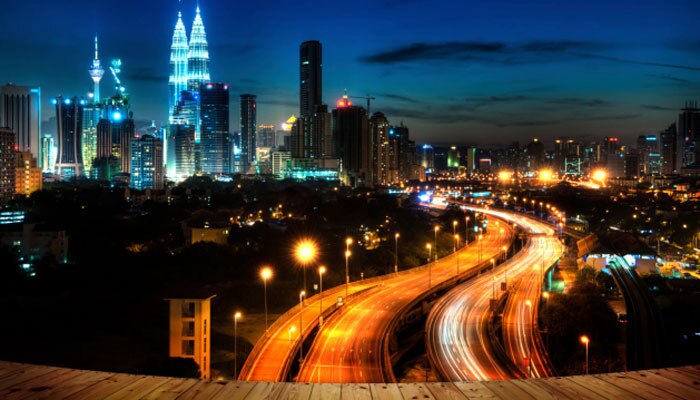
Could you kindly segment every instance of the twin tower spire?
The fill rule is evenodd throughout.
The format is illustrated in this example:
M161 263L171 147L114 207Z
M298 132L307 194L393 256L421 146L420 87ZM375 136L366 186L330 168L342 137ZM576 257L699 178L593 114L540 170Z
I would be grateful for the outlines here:
M178 17L173 35L171 48L169 86L169 113L171 117L182 91L187 90L197 93L200 84L210 81L208 47L204 25L200 13L200 9L197 5L196 13L192 27L189 42L184 24L182 20L182 13L178 11Z

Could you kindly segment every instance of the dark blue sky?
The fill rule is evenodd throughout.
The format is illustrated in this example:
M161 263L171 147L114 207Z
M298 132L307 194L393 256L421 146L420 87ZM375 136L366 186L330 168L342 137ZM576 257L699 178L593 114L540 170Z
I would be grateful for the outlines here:
M371 109L385 112L392 123L405 122L418 142L447 143L458 142L503 143L517 139L523 144L535 137L619 135L628 139L643 133L656 133L673 121L685 100L700 100L700 2L696 1L482 1L383 0L340 2L199 0L210 46L212 79L232 84L232 130L238 130L238 94L258 94L258 123L279 123L298 110L298 46L302 40L317 39L324 44L324 101L333 105L346 87L350 94L377 96ZM166 120L169 47L178 7L177 0L124 0L119 2L32 0L5 2L0 20L0 81L41 85L44 98L44 120L54 115L47 100L54 95L83 95L92 86L87 71L92 55L92 35L99 34L103 66L116 56L123 60L123 78L131 95L136 120ZM195 0L181 1L188 35L196 4ZM110 93L113 82L107 75L102 83L102 95Z

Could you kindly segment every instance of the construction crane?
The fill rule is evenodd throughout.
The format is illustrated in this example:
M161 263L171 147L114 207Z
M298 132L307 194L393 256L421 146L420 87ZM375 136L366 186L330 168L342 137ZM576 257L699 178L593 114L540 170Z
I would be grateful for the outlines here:
M368 117L371 117L370 109L371 101L374 100L375 100L375 98L368 94L367 96L347 96L350 98L365 99L367 102L367 113Z

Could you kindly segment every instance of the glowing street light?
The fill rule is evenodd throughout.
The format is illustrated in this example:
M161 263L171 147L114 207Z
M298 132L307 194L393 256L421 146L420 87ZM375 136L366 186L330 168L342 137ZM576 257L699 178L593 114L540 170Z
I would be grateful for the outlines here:
M398 240L400 236L399 232L398 234L397 232L394 237L395 239L395 273L398 273Z
M455 234L454 239L455 237L456 247L459 248L460 246L460 236L459 234ZM460 265L460 259L458 254L457 259L457 275L459 275Z
M467 215L465 218L465 247L468 243L469 231L469 221L470 219Z
M267 281L273 276L273 272L272 268L268 267L263 267L260 271L260 277L262 278L264 285L264 300L265 322L265 329L266 335L268 330L268 317L267 294Z
M238 311L237 310L234 314L234 369L234 374L236 382L238 379L238 374L237 361L238 357L237 346L237 328L238 320L242 317L242 313Z
M432 266L431 257L432 247L430 243L426 244L426 248L427 248L429 253L428 258L429 278L429 288L431 288L431 280Z
M455 219L453 222L453 236L456 236L456 228L458 224L458 223ZM456 245L453 250L454 253L456 250Z
M586 336L585 335L580 337L580 339L581 343L585 345L585 374L588 375L589 373L589 359L588 355L589 349L589 345L590 339Z
M306 290L306 266L311 263L315 260L318 254L318 250L315 242L309 239L303 239L297 243L295 249L294 253L297 260L301 265L303 270L303 289Z
M552 170L548 169L543 169L539 171L539 179L545 183L553 179L553 174Z
M322 305L323 297L323 276L326 272L327 270L325 266L320 266L318 270L320 282L320 286L319 315L319 325L323 325L323 303Z
M440 229L439 225L434 227L435 245L435 261L437 261L438 257L438 253L437 248L438 250L437 243L437 233Z
M345 255L345 262L346 282L345 293L346 299L348 295L349 281L349 257L351 256L351 252L347 249L344 255Z

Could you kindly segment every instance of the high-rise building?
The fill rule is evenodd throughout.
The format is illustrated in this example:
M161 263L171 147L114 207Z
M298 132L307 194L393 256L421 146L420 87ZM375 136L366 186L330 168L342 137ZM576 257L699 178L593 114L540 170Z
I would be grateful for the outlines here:
M243 163L243 173L246 173L255 161L255 155L257 127L257 123L256 96L251 94L242 94L240 97L240 119L241 141L241 156Z
M173 34L171 47L170 60L169 91L169 100L168 117L172 116L177 105L180 96L183 91L187 90L188 77L188 57L189 49L188 40L185 27L182 18L182 13L178 11L178 17Z
M335 155L341 160L341 169L340 176L342 181L347 185L352 187L371 186L373 181L372 172L373 145L369 127L369 122L364 108L353 105L345 96L337 104L337 108L332 111L333 121L333 136L335 140Z
M195 154L194 150L195 146L195 130L193 125L187 124L171 125L172 130L173 142L175 157L175 174L180 179L184 179L195 174Z
M54 170L56 156L55 143L53 136L49 134L45 134L41 139L41 150L42 160L39 161L39 165L42 166L42 171L52 173Z
M645 175L652 174L652 159L654 159L653 155L659 153L657 135L640 135L637 140L637 150L639 157L639 175Z
M229 134L229 85L221 83L207 83L201 86L200 91L201 135L199 147L201 172L205 174L218 174L229 173L231 169Z
M425 143L422 147L422 154L421 163L422 167L426 170L426 173L434 172L435 168L435 154L433 146Z
M466 156L465 161L466 159L466 165L467 173L471 173L470 174L475 172L477 167L476 162L476 148L474 147L468 147Z
M85 175L89 177L93 175L91 175L92 166L96 157L97 145L97 127L102 116L103 109L101 105L98 103L93 102L85 105L83 111L83 115L81 133L81 151Z
M100 82L105 72L101 65L98 54L98 39L96 35L94 39L95 52L95 56L89 69L89 73L94 84L93 97L93 103L98 104L100 101Z
M82 148L81 144L83 112L86 101L77 97L69 98L64 98L60 96L51 101L56 107L57 132L58 140L58 155L55 168L57 173L65 178L77 177L83 175Z
M395 159L392 164L396 163L396 177L392 181L407 181L413 179L413 170L420 165L417 161L415 143L409 139L409 129L402 123L398 126L389 127L389 133L392 143L392 153L391 158Z
M211 81L209 69L209 55L205 29L200 13L200 9L198 5L196 9L196 14L191 31L188 49L187 64L187 73L188 77L187 82L188 90L197 93L200 86Z
M333 150L332 119L326 104L318 104L313 107L313 114L301 116L294 123L290 140L292 153L292 157L296 159L318 159L333 156Z
M41 91L39 87L21 86L10 84L0 86L0 127L8 127L16 134L15 143L20 151L30 151L37 160L42 160L40 141L41 131Z
M22 195L27 197L34 192L42 189L42 170L37 165L37 160L32 156L31 152L25 152L17 151L15 157L16 162L15 177L15 193L18 195Z
M385 115L380 112L375 112L370 119L370 126L373 146L372 159L372 170L373 182L369 185L387 185L391 183L390 172L393 168L390 159L389 123Z
M152 189L158 190L163 189L164 180L163 171L163 156L162 141L149 133L139 138L133 138L130 148L131 154L131 174L130 186L139 190Z
M461 166L460 163L460 155L459 151L456 146L451 146L447 154L447 167L450 168L458 168Z
M132 114L130 110L128 95L120 91L105 101L104 113L97 126L96 151L96 158L101 158L104 165L104 160L112 157L118 160L120 173L129 173L131 160L130 153L131 139L135 137L135 126Z
M311 116L314 111L314 106L322 104L322 44L318 41L313 40L303 42L300 46L300 116Z
M3 205L12 200L15 192L16 166L15 156L16 158L16 133L12 130L5 127L0 127L0 205Z
M672 174L676 173L681 169L678 163L679 159L677 156L677 145L678 145L676 124L674 122L665 130L660 133L662 166L661 170L663 174Z
M271 171L275 178L280 179L284 179L286 176L289 169L289 165L291 158L291 153L286 151L276 151L271 153Z
M678 164L679 168L689 166L695 164L700 163L700 110L696 102L687 102L685 106L681 111L678 118L678 136L679 144L677 150L679 152L678 156L680 160Z
M276 139L275 137L276 133L274 125L269 125L261 124L257 126L256 138L257 146L261 147L276 148Z

